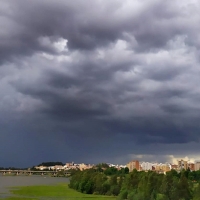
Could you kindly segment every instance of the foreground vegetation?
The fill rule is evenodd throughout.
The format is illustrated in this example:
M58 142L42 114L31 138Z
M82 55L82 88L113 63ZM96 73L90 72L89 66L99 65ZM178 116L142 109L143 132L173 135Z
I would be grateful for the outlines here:
M69 187L83 193L90 194L112 195L117 196L117 199L142 200L200 200L200 171L192 172L189 170L184 171L184 170L179 173L174 170L170 171L166 175L157 173L152 171L146 172L139 172L136 170L128 174L126 173L120 173L111 168L102 170L102 169L97 168L83 171L77 171L71 178L70 182Z
M130 173L127 168L118 171L117 169L102 164L97 166L95 168L83 171L77 170L72 171L72 176L70 179L70 184L60 184L56 185L15 187L11 189L11 196L6 198L0 198L0 199L13 200L33 200L80 199L84 200L89 199L102 200L121 200L125 199L132 200L200 200L200 171L196 171L184 170L179 173L174 170L166 173L166 175L157 173L152 171L146 172L139 172L136 170Z
M11 189L12 196L4 199L9 200L32 200L49 199L53 200L60 199L58 200L65 199L75 200L77 199L86 200L90 199L99 200L115 200L115 198L111 197L103 196L99 195L95 195L83 194L74 190L70 189L67 184L59 184L57 185L49 185L35 186L15 187Z

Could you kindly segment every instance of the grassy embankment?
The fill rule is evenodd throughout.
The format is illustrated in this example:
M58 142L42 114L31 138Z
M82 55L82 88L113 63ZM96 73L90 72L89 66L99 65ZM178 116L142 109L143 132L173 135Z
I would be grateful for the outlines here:
M78 200L76 199L87 200L91 199L98 200L113 200L117 199L115 197L111 197L98 195L93 195L83 194L78 192L74 190L69 188L67 184L59 184L57 185L31 186L17 187L11 188L11 193L12 193L11 197L3 198L6 200L38 200L42 199L43 200L48 199L55 200L53 199L65 200L63 199L70 200Z

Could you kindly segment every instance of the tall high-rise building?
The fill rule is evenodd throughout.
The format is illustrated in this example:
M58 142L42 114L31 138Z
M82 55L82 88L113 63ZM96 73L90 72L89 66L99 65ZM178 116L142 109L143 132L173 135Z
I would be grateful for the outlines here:
M195 171L195 164L193 163L188 163L188 167L191 171Z
M134 169L139 170L140 169L139 162L138 160L132 160L134 161L129 161L131 162L127 163L127 167L129 168L129 172L133 171Z
M196 162L195 164L195 168L196 172L198 170L200 170L200 162Z
M184 160L178 160L178 169L180 170L184 169L187 170L188 168L188 162Z

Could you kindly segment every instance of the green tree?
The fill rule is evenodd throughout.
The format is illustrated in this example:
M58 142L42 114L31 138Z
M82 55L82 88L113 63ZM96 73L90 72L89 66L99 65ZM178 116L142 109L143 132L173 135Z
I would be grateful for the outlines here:
M104 174L109 175L113 175L118 174L118 170L114 167L111 167L107 168L104 172Z
M182 175L181 176L179 181L178 186L179 199L190 200L192 196L191 193L189 186L187 177L186 177L184 172L180 174Z
M196 183L198 184L194 191L194 193L193 200L200 200L200 183Z
M174 178L173 173L168 173L163 177L161 186L160 191L160 192L166 196L169 200L172 200L172 190L174 190L174 180L175 176Z

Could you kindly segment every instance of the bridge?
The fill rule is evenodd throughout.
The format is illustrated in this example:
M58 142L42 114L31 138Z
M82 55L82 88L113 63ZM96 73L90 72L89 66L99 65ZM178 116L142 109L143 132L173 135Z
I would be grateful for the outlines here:
M70 172L66 171L39 171L23 170L0 170L0 174L5 175L39 175L44 176L42 175L58 176L70 176L71 174Z

